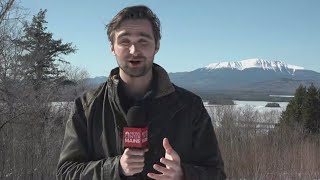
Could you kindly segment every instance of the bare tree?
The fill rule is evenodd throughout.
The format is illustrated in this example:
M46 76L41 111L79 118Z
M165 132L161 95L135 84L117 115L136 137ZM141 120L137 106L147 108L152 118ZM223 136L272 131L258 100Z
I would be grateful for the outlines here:
M23 70L23 64L19 58L23 55L23 47L17 46L16 42L24 35L23 26L24 16L18 13L21 9L12 1L6 1L0 0L1 9L0 34L0 179L54 179L54 171L63 134L64 124L68 110L64 107L55 108L53 112L51 103L57 95L59 91L59 86L56 86L49 82L43 84L42 88L35 91L32 82L28 81Z
M1 7L0 14L0 26L2 23L6 18L6 17L10 11L14 4L15 0L0 0L0 9Z
M19 12L19 7L14 0L4 1L6 0L0 0L0 8L1 6L0 15L0 155L1 153L0 162L0 179L17 179L18 166L20 166L18 162L19 155L21 152L22 144L26 144L26 142L22 141L20 137L16 133L18 129L16 125L20 123L23 116L26 116L25 105L24 107L20 101L19 103L20 97L19 96L23 95L24 89L21 83L17 83L20 78L18 74L19 68L19 64L17 61L17 57L21 54L21 50L15 45L14 40L20 37L23 17Z
M15 1L10 1L6 2L1 0L1 13L2 17L0 23L0 85L0 116L10 112L14 112L15 107L13 106L17 103L14 103L16 98L14 90L15 91L20 89L16 86L20 84L15 83L20 77L18 76L19 66L17 61L17 57L21 54L21 50L15 45L14 40L20 37L21 33L21 26L22 28L21 20L22 16L18 15L15 13L10 13L11 11L15 11L18 9L9 9L12 8L18 8L18 6L13 6ZM12 118L0 118L0 130L13 118L16 116L12 116ZM2 18L5 16L7 18Z
M84 80L90 77L88 71L83 68L77 67L79 66L74 66L70 64L65 64L62 68L64 72L64 76L67 77L65 78L76 83L83 83Z

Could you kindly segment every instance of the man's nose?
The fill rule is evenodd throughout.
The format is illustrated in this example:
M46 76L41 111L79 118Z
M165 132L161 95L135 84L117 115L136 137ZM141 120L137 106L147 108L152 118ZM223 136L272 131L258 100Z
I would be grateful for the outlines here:
M133 44L129 47L130 54L134 55L138 55L139 51L138 50L137 45Z

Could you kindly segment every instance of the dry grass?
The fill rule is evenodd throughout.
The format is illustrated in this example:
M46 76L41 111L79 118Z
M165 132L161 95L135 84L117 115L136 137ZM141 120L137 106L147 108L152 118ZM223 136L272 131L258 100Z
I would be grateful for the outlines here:
M228 108L221 111L219 126L215 128L220 148L225 164L225 169L228 179L257 179L261 180L268 179L320 179L320 136L306 136L299 132L284 128L280 129L274 129L270 130L257 128L257 126L249 123L240 126L237 122L239 118L243 120L243 112ZM252 115L248 121L250 122L254 119L269 118L267 114L262 114L255 112L249 113L247 108L247 113ZM274 116L271 112L269 116Z
M277 121L278 113L272 112L263 114L256 112L249 108L239 111L227 106L216 109L214 118L217 122L216 132L223 159L225 163L225 169L228 179L256 179L260 180L285 179L320 179L320 136L307 137L298 131L293 132L288 129L274 130L262 129L253 122L257 121L273 123ZM55 179L55 170L58 159L65 126L65 121L68 115L68 108L60 107L51 111L48 119L42 128L33 122L39 122L34 120L31 123L27 124L32 116L28 115L26 120L23 116L20 122L7 124L0 132L0 179ZM41 116L34 113L34 119ZM5 117L0 114L1 118ZM37 105L35 109L39 109Z

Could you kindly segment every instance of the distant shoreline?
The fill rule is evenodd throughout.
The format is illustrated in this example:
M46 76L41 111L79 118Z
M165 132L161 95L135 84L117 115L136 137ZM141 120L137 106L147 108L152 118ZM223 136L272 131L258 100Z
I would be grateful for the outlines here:
M284 97L293 98L295 96L293 95L268 95L271 97Z

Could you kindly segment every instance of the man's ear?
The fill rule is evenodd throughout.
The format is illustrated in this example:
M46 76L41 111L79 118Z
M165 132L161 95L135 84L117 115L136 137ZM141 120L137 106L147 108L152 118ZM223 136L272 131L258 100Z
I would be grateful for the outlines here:
M155 48L155 54L159 51L160 47L160 42L158 41Z
M113 55L115 55L115 53L114 46L112 42L110 42L110 49Z

